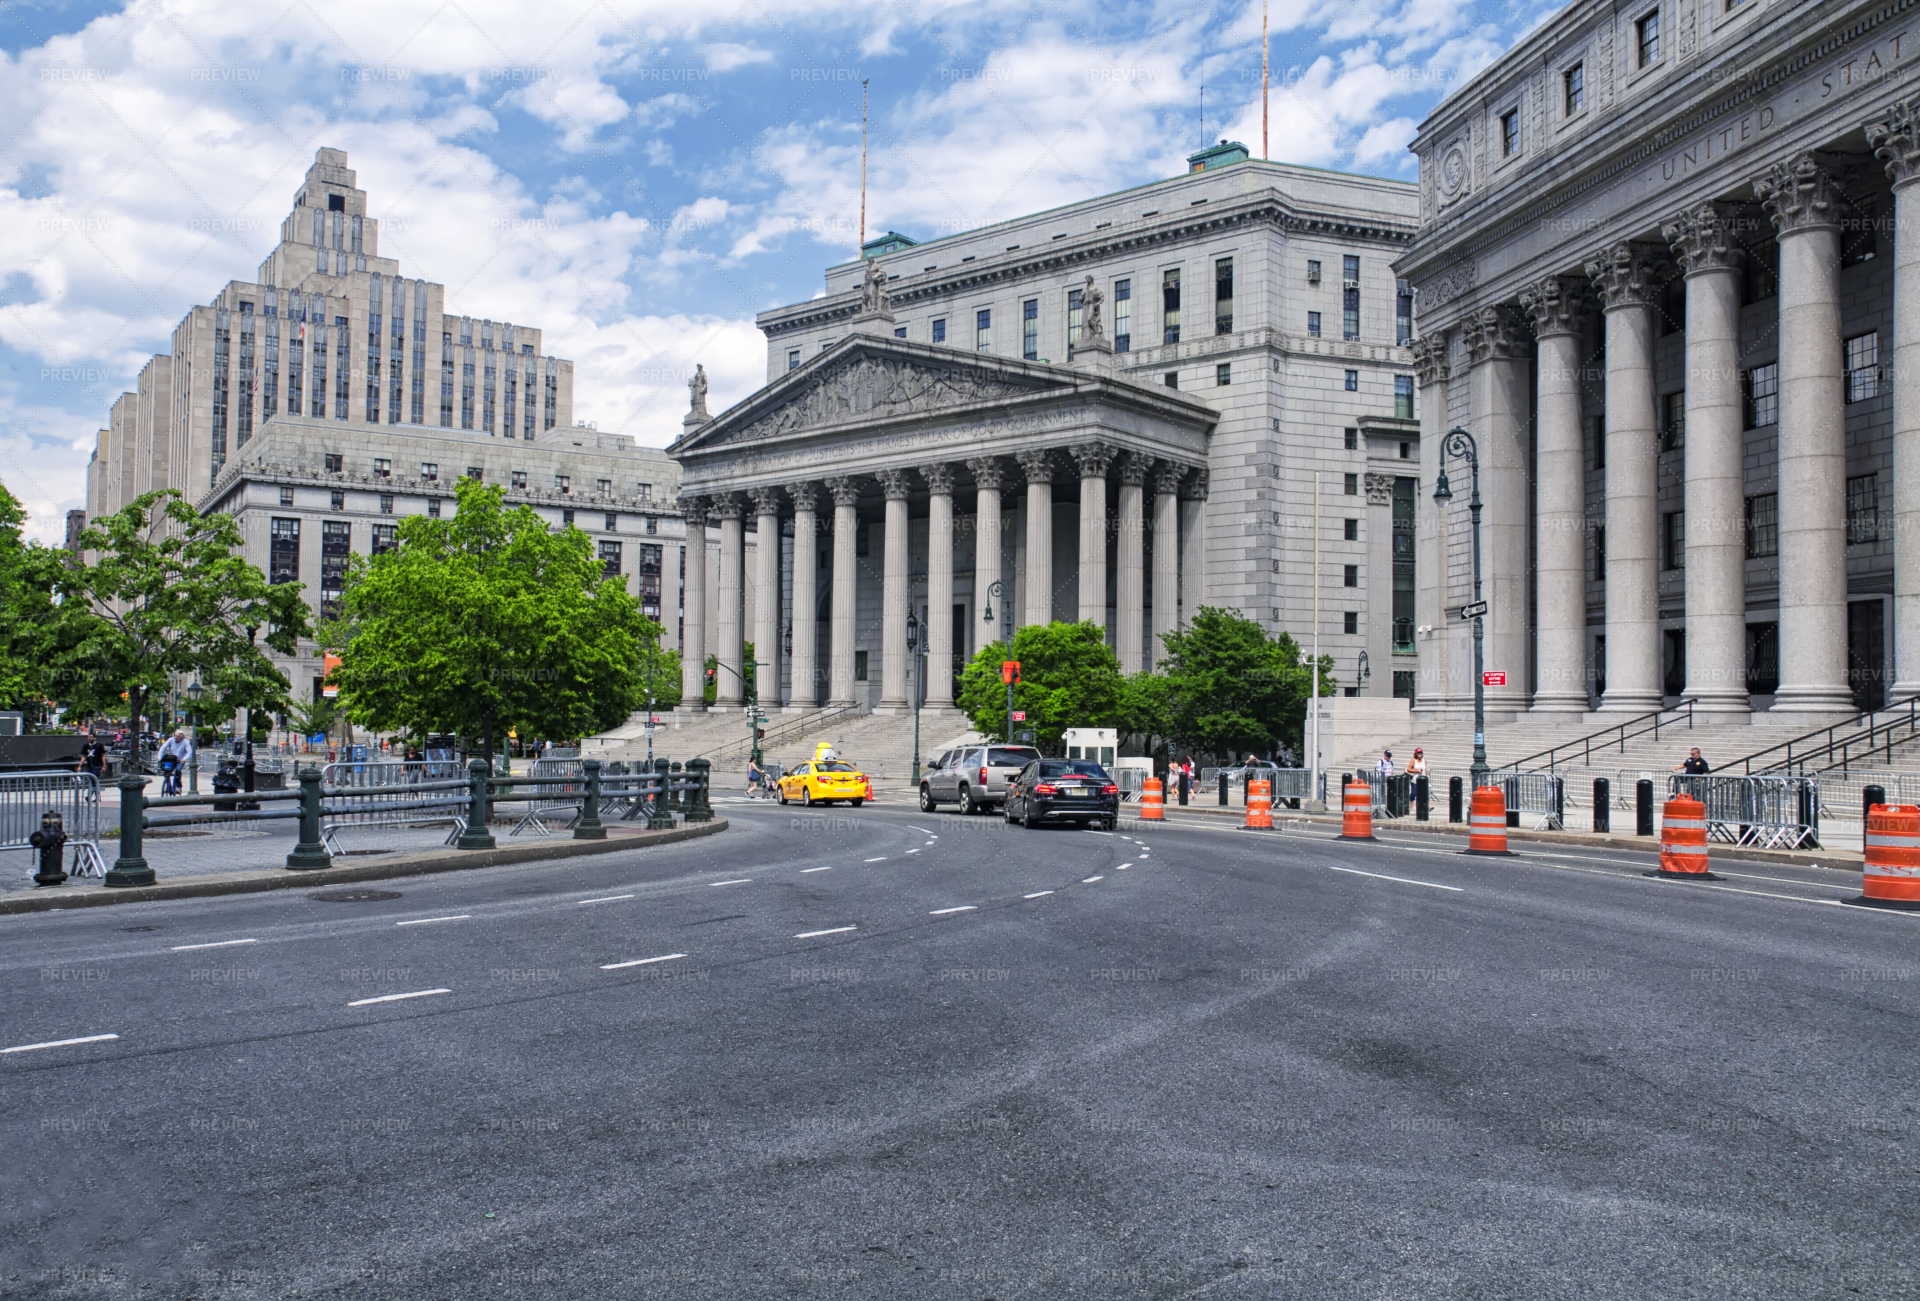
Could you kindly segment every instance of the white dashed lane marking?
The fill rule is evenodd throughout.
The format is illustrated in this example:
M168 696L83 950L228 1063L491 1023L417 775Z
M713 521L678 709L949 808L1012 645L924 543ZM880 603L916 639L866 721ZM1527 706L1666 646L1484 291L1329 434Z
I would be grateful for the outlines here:
M1024 895L1023 898L1029 900L1047 896L1055 892L1051 890L1045 890Z
M602 970L614 970L674 960L686 957L685 953L676 953L643 959L631 960L601 965Z
M1329 870L1400 883L1411 884L1455 892L1464 892L1463 888L1363 871L1335 866Z
M454 915L432 918L418 919L396 922L396 926L408 926L470 919L471 915Z
M173 946L170 951L178 952L244 945L256 944L258 939L250 938L225 941Z
M1088 878L1084 878L1081 883L1093 883L1105 878L1101 875L1096 875Z
M863 861L867 863L886 861L885 855L880 857L872 858Z
M858 926L850 925L842 927L799 933L793 937L797 939L804 938L811 938L849 932L856 930Z
M581 905L627 900L635 898L634 894L624 894L622 895L595 898L577 901Z
M936 910L932 910L929 914L931 916L938 916L945 915L967 911L976 910L977 906L969 905L964 906L959 906Z
M725 886L736 884L751 883L752 878L742 878L716 882L707 883L712 887Z
M8 1054L40 1050L98 1042L116 1040L120 1037L116 1034L102 1034L96 1035L22 1045L0 1049L0 1054Z
M350 1002L347 1007L357 1007L439 995L449 994L452 990L445 988L426 990L380 996Z
M823 872L832 868L823 866L809 869L802 869L800 874L806 874L810 873Z

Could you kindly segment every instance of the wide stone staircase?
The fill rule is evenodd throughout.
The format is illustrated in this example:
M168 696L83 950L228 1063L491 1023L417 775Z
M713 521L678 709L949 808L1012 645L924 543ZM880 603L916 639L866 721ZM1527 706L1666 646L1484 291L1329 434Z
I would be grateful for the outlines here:
M903 782L910 779L914 749L914 715L865 713L856 708L771 714L764 723L763 759L783 770L810 759L820 741L832 742L839 756L880 781ZM663 714L653 740L654 753L681 762L697 757L709 760L716 778L744 775L752 743L744 711L713 712L684 710ZM972 734L967 718L957 710L923 710L920 716L920 756L923 763ZM641 715L624 726L587 740L582 753L608 760L642 761L647 751Z

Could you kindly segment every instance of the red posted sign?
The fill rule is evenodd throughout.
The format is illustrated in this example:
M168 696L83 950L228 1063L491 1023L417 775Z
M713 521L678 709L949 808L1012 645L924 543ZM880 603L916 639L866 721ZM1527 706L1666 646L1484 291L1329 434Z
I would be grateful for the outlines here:
M1507 674L1503 671L1483 671L1483 686L1492 687L1503 687L1507 685Z
M1026 715L1024 711L1014 711L1012 714L1012 719L1017 722L1022 721L1026 721Z
M1003 661L1002 670L1002 681L1006 684L1012 684L1020 681L1020 661Z

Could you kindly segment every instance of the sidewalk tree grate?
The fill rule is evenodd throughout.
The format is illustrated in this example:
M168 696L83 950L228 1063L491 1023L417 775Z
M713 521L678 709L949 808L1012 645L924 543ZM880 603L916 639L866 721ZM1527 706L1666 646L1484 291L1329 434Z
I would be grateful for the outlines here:
M307 897L312 901L349 903L378 901L402 898L401 892L366 888L327 891L312 894Z

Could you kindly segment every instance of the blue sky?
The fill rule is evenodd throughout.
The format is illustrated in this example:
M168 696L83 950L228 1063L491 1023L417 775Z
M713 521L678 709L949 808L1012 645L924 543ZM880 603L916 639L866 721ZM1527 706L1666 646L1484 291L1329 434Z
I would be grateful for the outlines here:
M107 409L188 308L257 268L317 147L345 148L404 272L447 283L452 310L542 326L550 352L576 360L576 415L658 446L678 432L690 366L706 363L717 410L753 391L765 370L755 312L820 293L823 268L852 256L858 232L861 79L871 81L867 227L929 238L1179 173L1186 152L1225 136L1259 149L1260 3L1095 5L795 0L787 5L646 3L363 0L284 8L208 0L135 3L11 3L0 23L0 479L29 506L34 536L56 540L66 510L83 504L83 469ZM1412 179L1407 143L1426 110L1558 6L1499 0L1270 0L1272 158Z

